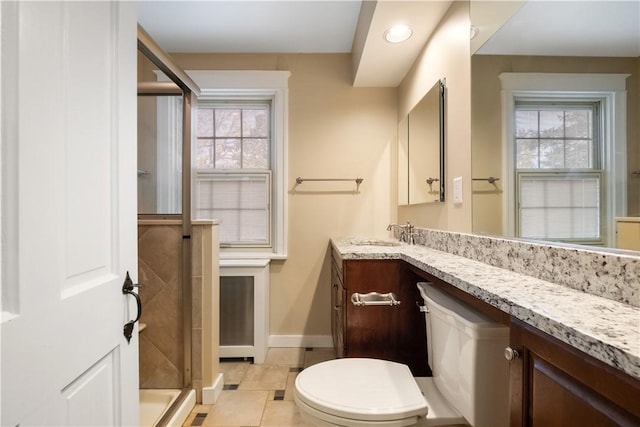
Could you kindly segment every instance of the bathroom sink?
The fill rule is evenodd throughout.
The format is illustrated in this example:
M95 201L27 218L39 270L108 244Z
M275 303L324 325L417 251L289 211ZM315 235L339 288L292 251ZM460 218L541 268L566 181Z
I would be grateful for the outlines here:
M355 239L348 239L343 242L348 245L359 246L399 246L402 244L398 241L392 240L391 239L387 240L383 239L372 239L359 238Z

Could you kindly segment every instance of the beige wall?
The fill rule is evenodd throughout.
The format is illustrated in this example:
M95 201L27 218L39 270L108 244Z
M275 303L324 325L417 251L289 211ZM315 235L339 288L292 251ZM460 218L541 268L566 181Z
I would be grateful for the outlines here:
M452 5L409 72L399 87L398 100L399 120L403 119L413 107L428 91L438 79L446 78L445 137L445 171L446 175L444 203L433 203L398 207L398 221L403 222L409 220L416 226L454 231L471 232L471 191L470 102L470 81L469 4L465 1L455 1ZM463 177L463 204L454 205L451 189L453 177Z
M329 238L333 236L387 236L386 227L395 215L396 202L395 177L395 143L397 136L397 88L352 88L351 56L347 54L171 54L176 62L185 70L205 69L220 70L287 70L291 72L289 83L289 167L288 185L289 223L288 260L271 263L270 330L271 335L330 335L330 267L328 253ZM355 183L304 183L292 192L297 176L312 178L364 178L359 194L354 194Z
M628 202L629 216L640 216L640 180L629 173L640 168L640 136L639 132L640 114L640 60L636 58L592 58L570 57L497 56L475 55L472 58L472 140L473 175L479 177L502 176L502 154L501 87L498 75L503 72L546 72L583 73L619 73L630 74L626 81L627 87L627 136ZM503 194L499 191L495 191L491 185L477 182L474 186L473 209L473 232L496 235L502 235L502 206ZM498 187L502 188L499 182Z

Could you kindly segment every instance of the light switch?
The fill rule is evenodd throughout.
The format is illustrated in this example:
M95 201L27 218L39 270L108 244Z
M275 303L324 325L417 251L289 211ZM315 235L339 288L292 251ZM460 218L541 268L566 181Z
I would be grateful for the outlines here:
M453 200L454 204L462 204L463 200L462 183L462 177L457 177L453 178Z

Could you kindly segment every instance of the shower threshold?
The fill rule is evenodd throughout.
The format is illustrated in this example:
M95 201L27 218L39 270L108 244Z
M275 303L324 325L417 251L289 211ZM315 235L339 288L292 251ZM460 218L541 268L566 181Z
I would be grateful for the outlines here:
M140 401L140 425L145 427L166 426L181 426L184 422L195 405L195 390L163 389L139 389Z

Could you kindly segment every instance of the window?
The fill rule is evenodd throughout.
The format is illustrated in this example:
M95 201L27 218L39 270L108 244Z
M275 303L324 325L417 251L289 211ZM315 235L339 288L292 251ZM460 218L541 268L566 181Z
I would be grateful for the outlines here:
M613 245L615 234L615 216L625 216L627 211L626 192L627 171L626 146L626 74L548 73L501 73L500 77L502 89L503 138L502 143L504 181L503 225L504 235L562 240L570 242Z
M270 103L229 105L222 103L209 103L203 102L198 107L196 141L196 169L251 169L268 170L270 163L270 146L271 142L270 127Z
M514 114L515 168L518 199L517 212L518 237L523 237L598 244L602 243L601 216L601 196L600 143L601 139L599 130L600 102L565 102L561 100L525 101L516 99Z
M204 102L199 104L197 117L195 158L196 168L195 209L194 213L197 219L221 219L220 232L220 241L222 245L240 246L269 247L271 243L271 228L270 193L271 181L270 160L271 144L270 105L268 101L246 103Z
M286 203L287 149L286 140L287 118L287 91L289 72L283 71L186 71L201 88L194 125L196 129L193 145L193 210L195 219L207 219L212 218L221 220L220 228L221 258L264 257L274 259L286 258Z

